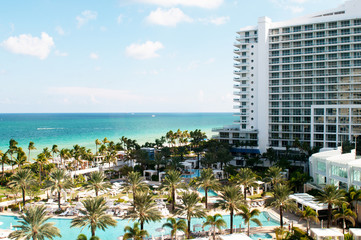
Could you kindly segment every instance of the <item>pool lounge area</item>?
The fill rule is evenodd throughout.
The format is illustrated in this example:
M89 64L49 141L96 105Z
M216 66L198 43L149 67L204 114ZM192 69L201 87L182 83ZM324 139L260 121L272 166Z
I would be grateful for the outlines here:
M59 228L63 237L54 239L74 239L81 233L83 233L90 237L90 231L86 228L82 232L80 228L70 228L71 220L70 218L53 218L48 221L51 222L55 222L55 226ZM134 221L119 219L117 219L118 225L115 227L111 227L104 231L98 229L95 234L103 240L117 240L119 236L124 235L124 227L128 225L132 225ZM19 218L15 216L4 215L0 215L0 221L4 224L0 225L0 229L8 229L12 226L18 225ZM166 221L166 219L163 219L159 222L153 222L145 225L145 229L147 230L151 237L162 237L161 233L157 232L156 229L161 227ZM278 226L279 222L273 219L268 220L268 216L267 212L262 212L257 218L262 222L263 226ZM202 227L198 227L197 223L202 225L205 219L199 218L192 218L191 227L192 231L195 227L195 231L202 231ZM246 228L243 219L239 216L234 216L234 225L238 227L241 223L242 228ZM227 228L229 228L229 221L230 223L229 215L224 215L223 217L227 224ZM171 230L165 229L164 235L169 235ZM250 227L256 227L256 225L252 222ZM209 230L209 227L206 227L205 230ZM15 229L12 227L13 231Z

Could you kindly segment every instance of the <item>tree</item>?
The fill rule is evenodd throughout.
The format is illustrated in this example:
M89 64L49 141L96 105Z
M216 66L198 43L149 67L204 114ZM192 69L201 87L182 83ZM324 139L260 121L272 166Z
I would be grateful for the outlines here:
M286 211L296 210L297 206L293 199L289 197L292 192L289 186L287 185L282 184L278 184L274 186L273 191L273 197L267 199L266 201L266 205L269 206L280 209L279 210L280 220L280 227L283 228L283 213Z
M129 212L129 214L124 218L129 218L134 220L138 220L140 224L142 231L144 228L144 223L146 222L148 223L152 221L157 221L161 220L162 216L160 212L156 203L154 202L153 197L148 191L141 191L143 192L138 192L135 198L135 200L132 204L133 206L133 210Z
M111 188L111 184L107 181L106 182L106 178L103 172L92 172L90 175L89 180L84 183L83 187L88 190L94 190L97 197L100 190L103 190Z
M211 228L213 231L213 240L217 239L216 238L216 229L217 227L220 231L222 227L226 227L227 225L225 221L222 216L223 215L217 214L213 215L215 216L208 215L206 218L206 221L203 223L203 227L207 226L211 226Z
M299 211L300 215L300 219L298 220L305 220L307 221L307 225L306 227L307 231L307 235L309 234L310 224L311 219L313 222L318 223L319 221L318 217L318 213L308 206L306 206L303 211Z
M219 183L217 179L215 177L212 169L208 168L209 169L203 169L201 172L199 177L195 178L195 180L193 184L196 188L203 188L205 192L205 207L207 210L208 204L208 190L212 189L213 190L217 189L219 185Z
M51 151L53 156L52 157L53 162L54 161L55 155L55 154L59 153L59 150L57 145L53 145Z
M333 205L339 205L345 200L343 192L337 189L336 186L332 185L327 185L322 189L324 190L318 194L320 195L315 196L316 201L321 202L319 203L324 203L328 205L328 217L327 228L329 228L331 223L332 217L332 209Z
M181 174L179 171L173 170L169 170L163 180L161 189L162 189L169 192L172 204L172 211L176 210L175 209L175 203L176 193L176 189L183 186L183 184L181 181Z
M79 227L83 228L87 226L90 228L92 237L95 236L96 229L98 228L104 231L109 225L114 227L117 225L117 221L113 219L111 215L105 214L108 208L106 204L106 200L102 197L97 197L93 198L89 198L81 202L84 206L85 210L80 209L79 211L84 216L79 216L71 220L71 227Z
M172 240L174 236L174 240L178 239L177 238L177 231L181 231L186 232L187 230L187 225L184 219L178 219L178 220L174 218L167 218L167 223L164 223L162 226L162 228L164 228L166 227L171 229L171 238Z
M25 153L20 146L17 150L17 155L14 161L14 163L18 165L19 168L23 165L29 162L27 162L27 157Z
M60 154L59 154L61 162L61 165L63 165L63 159L64 161L70 159L71 155L69 149L64 149L64 148L60 150Z
M230 232L232 235L233 231L233 217L235 213L239 210L241 205L244 203L242 197L242 195L240 187L235 185L230 185L232 186L227 186L223 187L219 196L221 199L216 202L215 207L230 212Z
M135 201L136 194L138 190L144 190L148 188L147 184L144 182L144 178L141 176L139 172L137 172L131 171L133 172L129 172L125 180L124 187L125 185L124 190L127 191L132 191L133 195L133 204Z
M249 168L241 168L235 178L236 183L244 186L244 190L243 195L244 195L244 199L246 202L246 197L247 189L251 187L256 187L257 185L256 180L256 174Z
M248 226L248 232L247 230L248 237L250 234L250 221L254 222L255 223L259 226L262 226L262 224L258 218L254 218L260 214L260 211L257 209L250 210L248 206L244 205L243 204L240 208L240 213L236 214L239 215L244 219L245 224L249 225Z
M270 183L271 183L272 186L276 185L283 182L284 180L282 172L282 168L273 166L269 168L266 173L266 181Z
M98 145L101 145L102 144L100 140L98 139L95 140L96 149L96 153L94 154L98 155Z
M53 191L57 191L58 197L58 207L60 210L61 198L61 192L62 190L71 188L73 185L71 180L69 176L67 176L67 174L65 170L56 168L55 170L51 172L50 177L50 178L47 184L51 189L52 193Z
M24 213L20 215L21 220L17 221L21 224L13 227L18 230L13 231L15 232L10 233L9 238L18 240L27 239L39 240L44 239L52 239L55 237L61 237L60 230L53 225L56 223L47 222L51 217L47 215L45 206L37 206L35 205L24 209Z
M8 153L3 153L5 154L0 155L0 160L2 167L2 177L4 177L4 166L5 164L9 164L10 162L10 160L7 154Z
M348 191L345 195L346 201L351 205L351 209L353 207L353 203L355 203L355 212L358 217L358 206L357 208L358 203L361 199L361 191L359 188L358 190L353 186L351 186L348 190ZM357 217L356 220L357 222Z
M23 202L23 206L25 206L25 201L26 191L34 182L34 178L33 174L30 169L18 169L18 171L12 175L11 180L8 184L9 187L12 188L17 187L21 189L22 193Z
M37 155L36 163L39 165L39 182L41 185L42 179L41 180L43 169L44 164L47 164L48 162L48 158L45 153L41 153Z
M337 209L333 210L333 214L334 218L336 221L340 219L342 219L342 224L343 234L345 234L345 231L346 221L352 222L351 223L354 227L355 225L355 219L357 216L349 207L348 209L348 204L345 202L344 202L339 205L339 209Z
M36 150L36 148L34 142L30 141L28 147L29 155L28 153L28 157L29 161L31 158L30 159L30 154L32 150Z
M133 239L134 240L142 240L146 237L149 236L148 232L145 230L143 230L139 229L139 223L134 221L133 228L129 226L126 226L124 229L125 235L124 233L123 240Z
M302 173L298 171L291 173L290 183L294 188L297 192L301 192L303 188L304 184L311 180L312 180L312 176L311 178L307 173Z
M205 209L204 209L197 203L200 203L200 198L199 198L197 193L193 192L186 192L181 195L181 204L176 207L178 208L177 213L179 215L185 215L187 219L187 238L191 237L190 236L191 228L191 219L192 217L196 217L200 218L206 216Z

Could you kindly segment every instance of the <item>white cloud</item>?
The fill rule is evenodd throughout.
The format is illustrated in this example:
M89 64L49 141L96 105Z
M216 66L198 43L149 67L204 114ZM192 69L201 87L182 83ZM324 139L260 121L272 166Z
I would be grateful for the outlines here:
M66 52L62 52L58 50L57 50L54 52L56 56L59 56L64 57L70 55Z
M192 6L197 7L210 9L214 8L218 8L223 2L225 0L136 0L134 1L145 3L154 4L167 7L175 6L179 5L186 6Z
M178 23L183 22L191 22L194 20L185 14L178 8L173 8L166 10L161 8L157 8L156 10L151 12L147 18L146 18L149 23L158 25L167 26L176 26Z
M43 31L41 34L41 38L36 37L32 37L32 35L28 34L22 34L17 37L10 37L6 40L1 43L1 46L11 52L18 54L28 55L37 57L43 60L47 58L54 44L53 38Z
M76 17L77 23L77 24L79 28L91 20L95 20L97 17L97 12L88 10L84 10L86 11L83 11L80 15Z
M226 23L230 20L229 16L221 16L223 17L207 18L199 19L199 21L203 22L208 24L209 23L219 26L220 25L222 25Z
M90 53L89 57L94 60L98 59L99 57L99 55L95 53Z
M120 24L123 22L123 16L121 13L117 18L117 23Z
M140 60L148 59L152 58L159 57L159 54L157 54L157 51L165 47L163 45L161 42L155 41L157 42L148 41L142 44L138 44L134 43L126 47L126 55L133 58Z
M65 33L65 32L61 26L57 26L55 29L58 34L60 35L64 35Z
M299 13L304 11L304 7L301 5L303 4L310 0L270 0L275 6L283 9L287 11L291 11L293 13Z

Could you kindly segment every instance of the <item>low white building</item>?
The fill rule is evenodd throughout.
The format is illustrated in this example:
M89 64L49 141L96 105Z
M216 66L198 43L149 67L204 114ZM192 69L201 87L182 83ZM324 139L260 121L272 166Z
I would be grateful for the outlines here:
M356 158L355 150L353 150L349 153L342 154L341 148L334 150L322 151L318 153L313 154L309 159L310 165L310 175L313 179L314 183L319 186L322 187L327 184L331 184L343 189L347 189L353 185L359 190L361 187L361 158Z

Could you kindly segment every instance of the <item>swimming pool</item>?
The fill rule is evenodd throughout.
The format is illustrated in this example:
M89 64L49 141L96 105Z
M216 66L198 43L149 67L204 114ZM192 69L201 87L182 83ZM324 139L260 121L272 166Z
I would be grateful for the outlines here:
M103 240L117 240L119 236L124 235L124 227L128 225L133 226L133 221L124 220L118 219L117 221L118 223L116 227L111 227L104 231L98 229L95 234ZM71 223L71 219L65 218L53 218L48 221L51 222L55 222L55 226L59 228L61 232L62 238L54 238L57 239L75 239L81 233L81 228L70 228ZM152 222L148 224L145 224L144 229L147 230L150 236L160 236L162 235L154 230L161 227L166 221L166 219L163 219L159 222ZM2 229L10 229L10 224L13 226L18 224L17 220L20 220L15 216L0 215L0 222L4 222L0 227ZM257 218L262 222L263 226L277 226L280 224L276 220L270 219L270 221L267 220L268 216L266 212L262 212ZM245 226L243 219L239 216L234 216L234 225L239 228L240 223L243 229ZM193 230L193 225L198 224L202 224L206 220L203 218L192 218L191 226L192 224L191 230ZM228 229L230 220L229 215L224 215L223 217L227 224ZM89 238L91 232L87 229L83 229L82 233L86 234ZM164 235L170 234L170 229L165 229ZM251 227L256 227L255 223L251 222ZM196 231L201 231L201 228L196 228ZM207 226L205 229L208 230Z
M218 196L218 194L212 190L210 188L208 191L208 196L215 197L213 196ZM203 188L199 188L198 191L201 195L202 193L202 196L205 196L205 190Z
M182 178L193 178L201 176L200 175L200 170L198 169L194 169L192 174L188 175L181 175Z
M272 236L270 234L266 233L257 233L255 234L251 234L250 237L255 240L264 239L272 239Z

